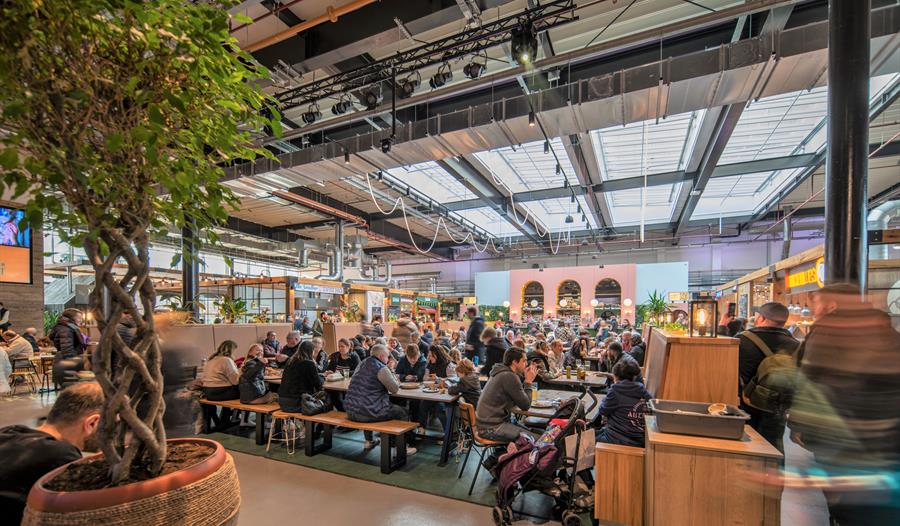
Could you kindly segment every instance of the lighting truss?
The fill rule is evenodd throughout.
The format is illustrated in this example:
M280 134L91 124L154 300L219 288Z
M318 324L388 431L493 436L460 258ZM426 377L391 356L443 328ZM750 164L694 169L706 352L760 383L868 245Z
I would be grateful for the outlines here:
M575 0L555 0L514 15L469 29L443 39L401 52L381 60L298 87L277 93L275 97L282 111L311 104L322 99L336 97L343 93L390 81L393 68L398 76L413 73L427 67L470 55L476 55L488 49L511 41L513 31L525 25L531 24L536 34L577 20Z

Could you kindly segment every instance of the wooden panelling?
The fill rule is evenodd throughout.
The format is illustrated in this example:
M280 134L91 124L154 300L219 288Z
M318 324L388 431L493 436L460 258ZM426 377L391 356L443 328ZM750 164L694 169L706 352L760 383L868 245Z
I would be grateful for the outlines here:
M596 475L595 494L595 517L603 523L622 524L632 526L639 526L643 524L644 481L644 449L640 448L602 443L597 443L595 450L595 471Z
M662 399L716 403L738 404L738 340L731 338L694 338L682 336L671 336L655 328L651 332L647 355L645 359L647 389L656 397Z

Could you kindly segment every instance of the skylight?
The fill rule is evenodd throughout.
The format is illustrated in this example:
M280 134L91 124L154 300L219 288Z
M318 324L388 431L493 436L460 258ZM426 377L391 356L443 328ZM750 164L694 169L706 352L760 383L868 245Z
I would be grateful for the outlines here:
M735 176L716 178L710 180L690 219L705 219L735 216L750 215L754 213L762 206L786 183L805 168L799 168L769 172L765 172Z
M440 203L447 203L471 199L477 197L473 193L436 163L432 161L386 170L390 175L397 180L410 186L414 189Z
M670 221L677 195L682 183L678 183L607 192L604 195L609 205L614 226L632 226L641 224L643 192L647 192L646 199L646 205L643 212L644 218L644 223L657 223Z
M595 229L596 225L591 212L588 208L583 196L578 196L573 204L570 198L560 198L529 202L525 204L531 216L555 233L570 230L580 230L588 228ZM573 223L568 224L564 221L570 214L573 219ZM582 215L589 221L586 225L582 220ZM579 206L582 212L578 212ZM521 215L520 220L525 219Z
M562 187L564 183L563 173L571 184L576 184L577 178L562 142L559 138L550 139L546 154L544 141L533 142L514 147L506 147L474 154L504 186L514 193L536 190ZM560 173L557 172L557 156L559 160Z
M495 211L488 207L457 211L451 213L468 220L496 237L516 236L521 234L520 230L502 217Z

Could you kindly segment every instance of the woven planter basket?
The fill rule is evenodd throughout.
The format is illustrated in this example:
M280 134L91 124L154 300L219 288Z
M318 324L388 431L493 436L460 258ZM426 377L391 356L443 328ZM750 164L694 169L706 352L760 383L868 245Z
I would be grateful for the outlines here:
M204 439L190 438L169 440L169 444L186 443L198 443L213 447L213 453L201 462L182 470L147 481L98 490L74 492L56 492L45 489L44 485L67 467L63 466L40 478L30 491L22 523L23 526L70 526L91 525L114 526L168 526L172 525L193 526L231 526L236 524L240 505L240 486L233 460L220 443ZM98 458L93 456L75 462L83 462Z

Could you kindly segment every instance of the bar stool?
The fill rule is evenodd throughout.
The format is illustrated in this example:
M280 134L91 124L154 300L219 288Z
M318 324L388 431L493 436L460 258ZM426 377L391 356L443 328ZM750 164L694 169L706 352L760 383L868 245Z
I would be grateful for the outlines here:
M271 414L272 421L266 449L267 453L270 449L272 441L281 442L286 443L288 455L293 455L295 452L298 430L298 426L300 429L300 438L304 439L303 427L295 422L294 420L303 416L299 413L291 413L279 410ZM282 423L282 427L279 433L280 438L274 438L275 431L280 421Z
M13 395L18 384L15 379L22 378L23 382L27 382L31 389L32 393L36 392L36 387L38 376L36 368L33 362L29 359L14 359L12 365L12 372L9 378L11 389L10 393Z
M57 390L55 385L53 385L52 379L53 357L41 357L40 361L41 373L41 386L40 393L49 393Z

